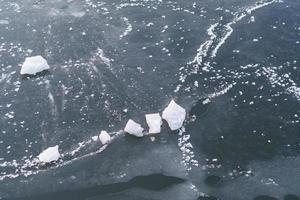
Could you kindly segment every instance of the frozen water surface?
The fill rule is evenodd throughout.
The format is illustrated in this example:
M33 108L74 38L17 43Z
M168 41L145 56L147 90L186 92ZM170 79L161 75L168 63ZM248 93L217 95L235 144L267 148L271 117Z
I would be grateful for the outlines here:
M82 0L1 0L0 6L0 198L5 199L151 199L219 199L226 200L241 199L245 200L264 199L299 199L299 154L300 150L299 125L299 108L300 2L292 0L252 0L246 1L236 0L204 1L184 0L169 1L153 0L118 0L114 1ZM140 138L132 137L122 131L131 118L143 127L154 126L154 121L147 123L145 113L162 113L172 99L186 111L184 123L183 112L168 112L168 119L180 122L171 131L166 122L161 125L160 134ZM21 76L20 71L26 58L40 55L49 62L50 70L31 76ZM55 162L41 164L37 157L43 150L59 145L60 159ZM99 134L103 130L108 130L107 136L100 143ZM158 118L155 118L155 129L159 127ZM143 135L141 128L136 126L139 135Z

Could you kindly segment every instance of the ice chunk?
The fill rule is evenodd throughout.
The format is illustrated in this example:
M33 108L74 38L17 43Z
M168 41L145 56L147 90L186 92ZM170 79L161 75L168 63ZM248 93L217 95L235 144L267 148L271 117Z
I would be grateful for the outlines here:
M93 141L97 141L98 140L98 136L93 136L92 139Z
M32 75L34 75L45 70L48 70L50 68L46 60L41 56L35 56L33 57L29 57L25 59L25 61L22 66L21 71L21 75L27 74Z
M99 134L99 138L102 144L106 144L111 140L111 136L105 131L101 131L100 136Z
M162 119L159 113L155 113L153 114L147 114L145 115L147 123L149 127L149 134L153 134L160 133L161 131Z
M141 126L141 125L137 123L130 119L127 123L124 130L126 131L124 132L130 133L128 134L135 135L137 137L143 137L143 130L144 130Z
M164 119L167 121L169 126L171 130L176 130L182 127L184 121L186 116L186 112L184 108L177 104L176 103L173 99L168 106L167 106L163 112L162 117Z
M43 151L43 152L39 154L38 158L41 162L48 163L53 161L57 161L60 157L60 154L58 150L58 145L55 145L57 146L47 148L47 149Z

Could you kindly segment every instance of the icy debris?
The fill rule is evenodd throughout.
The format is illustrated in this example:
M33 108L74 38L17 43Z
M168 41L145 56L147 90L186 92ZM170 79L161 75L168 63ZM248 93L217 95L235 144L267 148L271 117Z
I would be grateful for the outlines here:
M149 134L156 134L161 132L162 119L159 113L155 113L153 114L147 114L145 115L147 124L148 124L149 128Z
M186 116L186 112L184 108L177 104L176 103L173 99L168 106L167 106L163 112L162 117L164 119L167 121L171 130L176 130L182 127Z
M111 139L111 136L105 131L101 131L100 135L99 133L99 138L101 142L103 145L108 143Z
M124 131L132 135L135 135L137 137L143 137L143 130L144 130L141 126L141 125L137 123L130 119L127 123L125 127Z
M93 141L97 141L98 140L98 136L93 136L92 139Z
M207 104L211 102L209 98L205 99L202 103L203 105Z
M50 68L46 60L41 56L36 56L32 57L27 57L25 60L25 61L22 66L20 74L21 73L22 75L27 74L34 75L38 73L38 72L42 72L42 71L50 69Z
M41 153L39 154L38 158L40 161L41 162L48 163L53 161L57 161L60 157L60 154L58 150L58 145L57 145L53 147L50 147L45 150Z

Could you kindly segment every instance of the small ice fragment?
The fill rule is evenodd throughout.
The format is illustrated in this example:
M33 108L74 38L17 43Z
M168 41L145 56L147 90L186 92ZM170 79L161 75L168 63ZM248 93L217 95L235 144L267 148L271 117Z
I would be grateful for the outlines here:
M167 121L171 130L176 130L182 127L186 116L186 112L184 108L177 104L176 103L173 99L168 106L167 106L163 112L162 117L164 119Z
M143 137L143 130L144 130L141 126L141 125L137 123L130 119L127 123L125 127L124 131L132 135L135 135L137 137Z
M50 147L45 150L41 153L39 154L38 158L40 161L41 162L48 163L53 161L57 161L60 157L60 154L58 150L58 145L55 145L57 146Z
M203 105L207 104L211 102L209 98L205 99L202 103Z
M156 134L161 132L162 119L159 113L156 113L152 114L147 114L145 115L147 123L149 127L149 134Z
M21 71L21 75L27 74L34 75L39 72L50 69L50 68L46 60L41 56L36 56L32 57L27 57L25 60L24 64L22 66Z
M92 139L93 141L97 141L98 140L98 136L93 136Z
M108 143L111 139L111 136L105 131L101 131L100 135L99 133L99 138L101 142L103 145Z

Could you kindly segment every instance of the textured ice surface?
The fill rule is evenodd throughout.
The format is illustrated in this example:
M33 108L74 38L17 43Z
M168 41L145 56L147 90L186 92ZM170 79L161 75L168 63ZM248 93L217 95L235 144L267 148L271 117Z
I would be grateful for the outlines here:
M85 196L86 199L195 199L183 197L192 193L189 188L183 190L183 183L159 190L148 190L142 186L156 186L155 181L138 182L135 188L119 191L120 185L129 185L134 177L157 173L179 176L175 169L182 165L181 177L187 180L192 179L199 191L223 199L254 199L254 194L260 195L254 187L260 188L259 193L269 195L269 185L262 189L260 181L269 184L271 178L282 187L274 186L277 199L283 199L286 193L300 193L289 189L296 184L287 184L290 179L285 168L274 168L288 178L281 181L275 175L258 172L241 182L225 172L234 171L238 177L249 159L265 159L258 156L263 153L269 160L284 151L296 154L299 147L296 134L298 129L299 116L297 99L291 97L296 96L299 86L298 74L299 52L299 18L287 9L277 9L280 5L269 6L271 11L263 9L257 12L251 11L266 4L253 5L257 2L275 2L267 0L233 1L228 0L214 1L169 1L151 0L110 2L82 1L25 1L4 0L1 4L2 25L0 43L1 70L0 77L1 90L0 107L1 146L0 171L0 198L35 195L39 193L54 193L54 199L66 199L64 195L55 198L60 191L70 191L76 200L80 193L94 193L80 189L99 186L101 191L116 191L101 197ZM185 122L186 132L182 127L175 139L173 134L164 134L153 142L148 137L137 141L133 138L118 138L98 156L99 143L90 141L96 132L98 141L100 129L118 131L129 118L141 119L145 112L157 112L170 96L181 101L188 112L193 103L199 100L200 108ZM51 58L51 76L29 80L20 78L15 72L19 71L24 58L35 54L39 51L46 59ZM41 168L31 165L32 155L38 155L41 144L59 144L63 162ZM222 178L221 187L208 187L200 184L204 179L197 170L201 170L204 175L216 172ZM233 171L224 165L223 160L242 167ZM282 6L296 9L296 1L285 1ZM202 99L209 99L212 103L202 106ZM255 22L249 24L250 14L255 16ZM245 195L232 194L232 188ZM251 39L262 37L257 43ZM45 195L38 198L27 199L46 199ZM246 10L248 4L255 7ZM215 106L222 108L217 113ZM41 19L31 20L38 15ZM173 94L178 85L179 91ZM227 188L228 193L223 192Z
M46 60L41 56L33 56L35 57L30 57L26 58L24 64L22 65L21 72L19 72L23 75L25 74L34 75L45 70L48 70L50 68Z
M127 123L124 130L126 131L124 132L126 132L137 137L143 137L143 130L144 130L141 126L141 125L137 123L130 119Z
M111 140L111 136L105 131L101 131L100 135L99 133L99 138L102 144L106 144Z
M147 114L145 115L147 123L149 127L149 134L153 134L160 133L161 131L162 119L159 113L155 113L153 114Z
M167 106L163 112L162 118L166 120L168 123L171 130L176 130L182 127L184 121L186 116L186 112L184 108L177 104L176 103L173 99L168 106Z
M38 158L41 162L48 163L53 161L57 161L60 157L60 154L58 150L58 145L52 147L50 147L45 150L40 154L39 154Z

